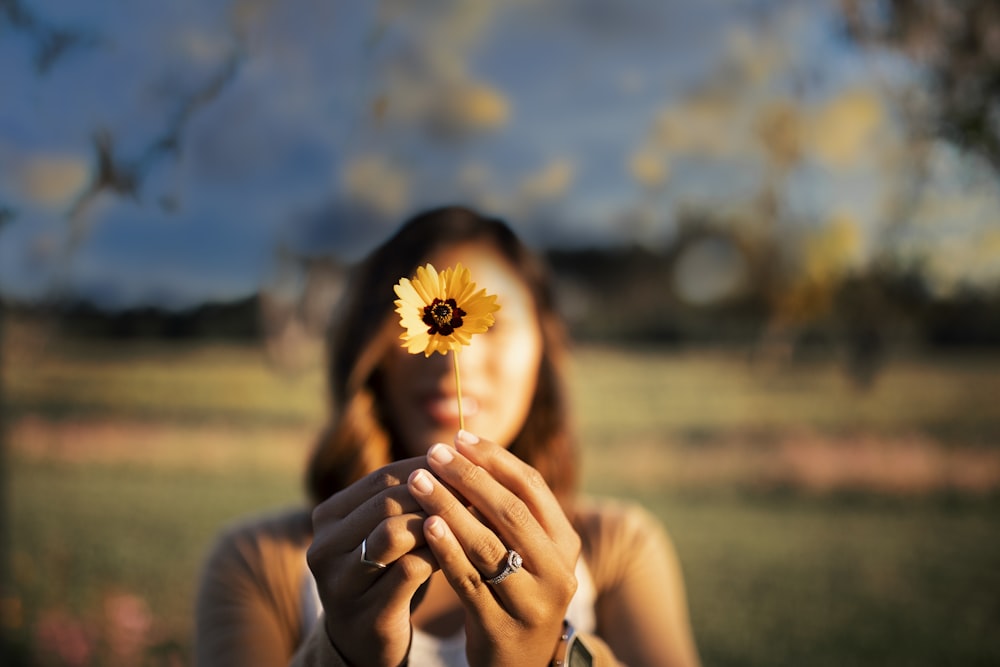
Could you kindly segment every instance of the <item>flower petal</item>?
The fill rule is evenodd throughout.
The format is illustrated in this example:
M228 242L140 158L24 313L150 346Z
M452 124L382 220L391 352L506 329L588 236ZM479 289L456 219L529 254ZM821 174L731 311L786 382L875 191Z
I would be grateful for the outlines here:
M434 298L438 298L439 288L439 279L437 273L432 265L428 264L426 266L418 267L415 279L412 282L424 305L430 304Z
M394 291L401 300L415 307L421 307L426 304L424 300L415 288L415 286L409 279L403 278L398 284L394 286ZM400 304L397 300L397 306Z
M411 336L405 333L400 337L404 340L402 347L406 348L411 354L416 354L426 350L429 343L430 335L424 331Z

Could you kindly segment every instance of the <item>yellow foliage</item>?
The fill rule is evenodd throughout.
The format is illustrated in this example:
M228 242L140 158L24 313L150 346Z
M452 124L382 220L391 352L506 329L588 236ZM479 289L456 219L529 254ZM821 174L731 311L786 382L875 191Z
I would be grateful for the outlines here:
M510 115L510 105L506 96L499 90L487 84L479 82L468 82L445 89L433 105L431 122L437 129L454 134L461 134L498 129L507 123Z
M67 205L72 198L81 192L87 181L90 170L81 158L69 156L39 155L31 158L24 163L20 171L19 180L26 196L39 204L56 207Z
M775 304L779 319L785 324L800 324L824 316L832 308L834 293L844 276L859 260L862 247L861 233L856 220L848 214L842 212L834 215L823 229L804 242L799 272L789 280L777 296Z
M856 163L871 146L872 138L883 121L884 111L881 102L872 89L850 89L832 100L813 117L809 134L809 147L819 159L833 167L845 167Z
M628 168L633 179L643 187L654 189L663 186L669 174L669 168L664 158L648 150L640 149L631 155L628 162Z
M779 166L787 166L798 160L801 152L802 134L802 120L798 109L792 101L785 99L778 99L765 106L758 116L756 129L761 143L771 159Z
M663 108L654 121L651 136L652 145L658 149L683 154L707 156L726 156L739 149L733 131L738 118L738 111L731 98L719 93L704 93L686 99L678 106Z
M409 204L410 186L408 177L404 170L397 166L387 157L376 154L363 154L354 157L345 163L341 177L343 187L350 196L389 216L399 216Z
M564 195L572 184L575 174L574 164L568 158L556 158L539 171L526 177L521 186L521 191L524 198L530 201L551 200L556 199Z
M810 282L829 283L837 279L858 260L861 247L861 235L856 221L848 214L841 212L834 215L824 229L806 243L804 261L804 275Z

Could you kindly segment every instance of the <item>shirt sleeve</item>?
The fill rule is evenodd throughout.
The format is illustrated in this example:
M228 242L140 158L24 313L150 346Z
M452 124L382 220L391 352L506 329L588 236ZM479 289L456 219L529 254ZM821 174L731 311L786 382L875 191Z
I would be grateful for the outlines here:
M287 666L299 643L300 621L298 610L297 587L288 585L286 580L302 575L288 565L287 540L280 540L271 535L273 525L239 526L225 531L213 546L203 567L195 605L195 631L194 664L200 667L254 666L269 667Z
M647 665L693 667L700 664L691 628L681 566L673 544L661 523L643 508L632 504L602 504L580 513L577 522L597 591L596 613L598 641L584 636L584 641L595 655L595 665L629 665L640 667Z

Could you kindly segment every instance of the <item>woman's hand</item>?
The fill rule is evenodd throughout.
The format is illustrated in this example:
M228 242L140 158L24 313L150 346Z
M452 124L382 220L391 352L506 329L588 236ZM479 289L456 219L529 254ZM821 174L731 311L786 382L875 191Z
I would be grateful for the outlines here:
M411 493L429 516L423 526L428 545L448 580L466 607L467 652L470 666L548 666L558 642L567 607L576 589L575 567L580 551L580 540L558 502L537 471L500 446L460 430L454 448L439 444L429 450L427 460L433 474L416 469L407 480ZM488 582L506 567L510 548L523 558L523 567L495 585Z
M356 667L397 667L405 663L411 637L411 601L420 585L427 581L437 566L425 542L423 526L426 515L407 489L406 480L412 472L427 464L424 456L395 462L372 473L318 505L313 513L314 537L307 554L307 561L316 581L326 617L326 630L333 645L347 662ZM365 559L383 564L384 568L362 562L362 541L365 545Z

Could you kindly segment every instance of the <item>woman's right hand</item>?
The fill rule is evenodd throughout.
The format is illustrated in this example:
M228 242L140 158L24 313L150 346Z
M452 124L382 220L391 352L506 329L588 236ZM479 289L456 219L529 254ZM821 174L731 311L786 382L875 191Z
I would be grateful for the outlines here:
M397 667L405 663L411 638L411 601L418 589L438 567L424 539L423 523L427 516L410 494L406 483L411 471L427 467L426 456L394 462L370 474L319 504L313 512L314 538L307 554L308 565L314 576L325 613L326 631L335 648L349 664L359 667ZM387 565L384 569L363 563L361 557L363 539L366 543L366 558Z

